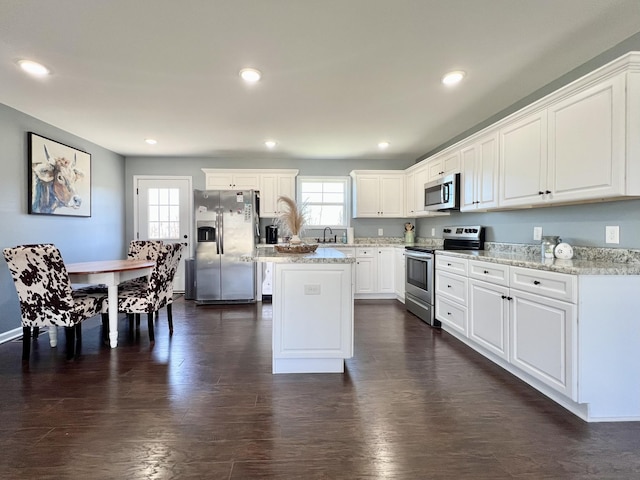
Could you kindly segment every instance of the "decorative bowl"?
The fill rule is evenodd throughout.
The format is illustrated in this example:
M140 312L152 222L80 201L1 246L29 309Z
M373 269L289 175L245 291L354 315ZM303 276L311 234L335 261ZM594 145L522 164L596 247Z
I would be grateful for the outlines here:
M310 245L304 244L297 245L275 245L275 250L279 253L302 254L315 252L318 247L317 244Z

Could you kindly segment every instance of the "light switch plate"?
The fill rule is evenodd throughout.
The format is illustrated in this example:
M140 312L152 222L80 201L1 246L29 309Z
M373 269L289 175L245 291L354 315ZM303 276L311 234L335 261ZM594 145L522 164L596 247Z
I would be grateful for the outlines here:
M612 244L619 244L619 226L606 226L605 229L605 243Z
M380 228L378 230L378 236L383 236L383 230L384 229Z
M435 235L435 228L432 228L431 231L431 236L434 237Z

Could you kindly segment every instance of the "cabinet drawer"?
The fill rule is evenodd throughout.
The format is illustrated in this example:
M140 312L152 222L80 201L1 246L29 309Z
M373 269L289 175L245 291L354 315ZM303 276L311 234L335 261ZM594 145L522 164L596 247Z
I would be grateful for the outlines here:
M369 248L359 247L355 249L356 251L356 258L358 258L373 257L377 249L373 248Z
M467 276L468 268L468 261L465 259L444 255L436 254L436 269Z
M444 326L458 332L466 337L467 335L467 308L449 300L441 296L436 298L436 318L441 321Z
M440 295L444 296L461 304L466 307L467 301L467 288L468 282L466 277L462 277L458 275L441 272L436 271L436 297Z
M519 267L511 267L510 286L512 288L556 299L567 301L573 303L577 303L577 276L573 275L538 270Z
M500 264L470 260L469 263L469 277L504 286L509 286L509 266Z

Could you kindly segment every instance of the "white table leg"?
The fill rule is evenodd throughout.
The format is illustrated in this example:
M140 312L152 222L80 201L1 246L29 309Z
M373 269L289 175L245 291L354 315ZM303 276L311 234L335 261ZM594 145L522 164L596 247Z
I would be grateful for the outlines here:
M57 346L57 326L51 324L48 328L49 339L50 343L50 347L53 348Z
M108 312L109 320L109 332L110 344L111 348L116 348L118 341L118 285L108 285L108 300L109 308Z

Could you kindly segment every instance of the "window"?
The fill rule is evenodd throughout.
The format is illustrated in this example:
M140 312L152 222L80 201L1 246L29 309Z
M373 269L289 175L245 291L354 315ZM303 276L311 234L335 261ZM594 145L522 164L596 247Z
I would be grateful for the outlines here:
M349 195L349 177L298 177L298 203L306 206L306 225L313 227L345 227L349 225L348 205Z
M176 239L180 237L179 208L179 188L148 188L148 239Z

